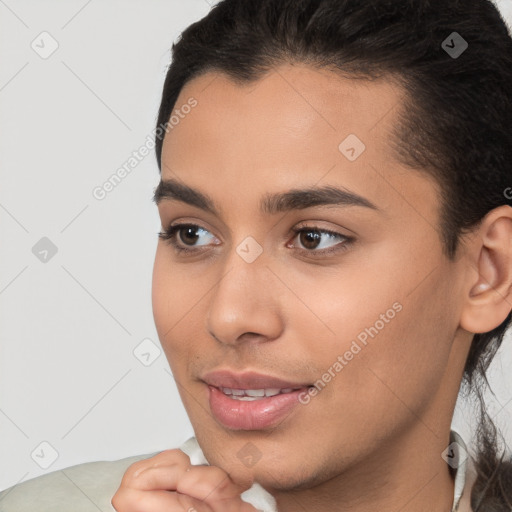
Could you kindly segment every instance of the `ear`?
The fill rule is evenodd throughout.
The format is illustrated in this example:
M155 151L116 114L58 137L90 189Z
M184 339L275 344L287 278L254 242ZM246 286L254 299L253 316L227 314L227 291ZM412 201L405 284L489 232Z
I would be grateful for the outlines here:
M461 314L460 325L463 329L473 333L483 333L488 332L499 326L506 318L512 309L512 207L504 205L490 211L484 218L480 225L472 235L468 247L467 255L469 264L467 275L466 297Z

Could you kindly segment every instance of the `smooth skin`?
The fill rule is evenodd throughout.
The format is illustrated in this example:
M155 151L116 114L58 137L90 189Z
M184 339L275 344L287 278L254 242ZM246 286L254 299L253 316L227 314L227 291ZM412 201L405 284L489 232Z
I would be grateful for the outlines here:
M198 224L196 242L182 229L173 240L182 248L195 249L196 253L178 253L166 239L158 242L153 275L153 311L158 334L200 446L211 465L202 475L205 485L215 489L221 469L236 495L256 480L276 498L279 512L322 511L379 512L451 510L455 484L441 455L448 445L452 416L473 334L492 330L504 320L512 308L512 208L504 205L490 212L476 230L465 237L456 261L450 262L443 254L438 229L439 189L431 177L397 163L388 143L403 101L401 90L389 80L367 81L346 79L326 70L285 63L254 83L240 86L221 73L211 71L190 81L182 90L175 108L195 97L198 105L165 136L162 155L162 179L175 179L211 197L220 212L218 216L180 201L164 199L158 205L163 230L174 223ZM226 429L212 416L203 374L214 369L251 370L293 381L315 383L349 348L359 333L370 327L397 301L403 307L307 405L299 405L275 428L247 431ZM179 493L182 474L170 469L185 462L172 450L136 464L155 479L143 485L130 472L112 500L118 512L159 512L188 509L167 506ZM263 195L311 186L343 187L370 200L379 210L356 206L318 206L269 215L258 210ZM355 134L367 147L355 161L348 160L338 147L349 134ZM264 251L250 264L236 250L247 237L255 239ZM262 458L250 468L236 455L249 441L257 448ZM312 229L336 231L340 236L321 235L316 246L307 235ZM226 510L201 502L194 505L196 511ZM233 510L246 511L234 495ZM298 227L311 230L298 236L292 230ZM326 255L327 248L340 249Z

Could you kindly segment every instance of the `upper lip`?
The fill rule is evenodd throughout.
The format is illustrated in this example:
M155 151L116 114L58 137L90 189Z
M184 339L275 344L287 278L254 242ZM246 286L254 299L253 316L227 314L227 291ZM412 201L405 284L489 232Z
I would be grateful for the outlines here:
M309 384L297 382L288 381L275 377L251 371L241 373L237 373L229 370L214 370L203 375L202 380L208 384L218 388L245 389L297 389L310 386Z

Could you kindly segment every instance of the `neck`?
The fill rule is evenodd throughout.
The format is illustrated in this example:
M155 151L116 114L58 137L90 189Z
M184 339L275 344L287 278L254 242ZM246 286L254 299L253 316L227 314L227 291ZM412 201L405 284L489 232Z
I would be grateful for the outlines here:
M310 512L346 512L373 512L377 510L381 512L414 512L451 511L453 503L454 481L450 473L449 467L441 455L449 443L449 428L435 433L422 423L418 423L409 433L401 433L392 440L378 453L373 453L371 459L362 460L347 469L337 476L315 487L302 490L296 489L289 491L272 490L279 512L296 512L301 509Z

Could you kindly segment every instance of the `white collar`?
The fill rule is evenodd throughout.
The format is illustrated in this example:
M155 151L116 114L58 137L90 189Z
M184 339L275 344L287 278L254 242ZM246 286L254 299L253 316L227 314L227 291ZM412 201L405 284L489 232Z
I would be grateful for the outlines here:
M468 456L466 444L459 434L453 430L450 431L450 444L443 454L443 457L447 462L455 471L454 494L454 499L452 508L452 512L457 512L466 482L467 467L468 461Z
M454 491L454 499L452 508L452 512L457 512L462 494L466 483L467 457L467 447L460 435L452 429L450 435L450 444L443 454L443 457L454 470L455 474ZM241 495L242 499L252 505L258 510L262 512L277 512L276 502L272 495L257 483L254 483L250 488ZM204 464L209 464L204 455L195 437L191 437L179 448L189 456L193 465Z

